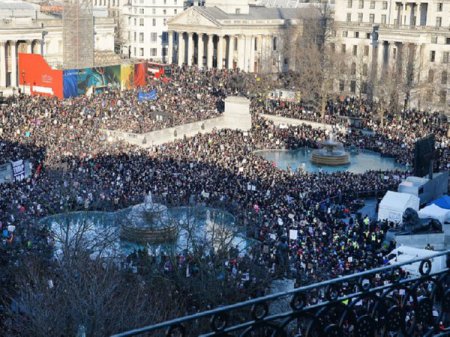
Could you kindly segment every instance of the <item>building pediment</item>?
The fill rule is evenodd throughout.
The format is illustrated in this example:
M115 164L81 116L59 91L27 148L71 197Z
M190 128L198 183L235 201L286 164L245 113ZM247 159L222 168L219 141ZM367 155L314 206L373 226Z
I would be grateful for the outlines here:
M204 27L218 28L220 26L218 22L212 18L208 18L197 10L197 7L192 7L174 17L170 19L168 23L169 27L169 31L172 27L181 26Z

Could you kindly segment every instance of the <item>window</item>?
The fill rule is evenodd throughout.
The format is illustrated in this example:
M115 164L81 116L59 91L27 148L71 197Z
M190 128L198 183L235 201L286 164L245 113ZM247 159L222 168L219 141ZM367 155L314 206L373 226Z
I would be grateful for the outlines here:
M363 65L363 76L368 76L368 66L365 62Z
M434 71L433 69L429 69L428 74L428 81L429 83L433 83L434 79Z
M435 53L435 51L431 51L430 54L430 62L435 62L436 51Z
M439 101L441 104L445 104L446 102L447 93L446 90L441 90L439 96Z
M369 17L369 21L370 23L374 23L375 19L375 15L374 14L370 14Z
M355 32L354 35L355 38L359 38L359 32Z
M164 18L163 21L163 26L166 26L167 24L167 18Z
M385 10L389 9L388 8L388 2L387 1L383 1L382 5L382 9Z
M343 37L348 37L348 31L343 31L342 34Z
M156 32L152 32L151 35L151 39L150 39L152 43L158 42L157 41L157 34Z
M165 8L163 11L163 15L166 15L167 14L167 10Z
M364 56L369 56L369 46L364 46Z
M137 20L138 19L134 18L134 26L138 25L137 24Z
M350 89L351 93L356 93L356 81L354 80L352 80L350 84Z
M437 12L442 12L443 8L443 3L438 3L437 6Z
M367 82L362 82L361 85L361 91L363 94L367 94L368 85Z
M140 18L139 20L139 24L140 26L144 26L144 18Z
M351 65L351 74L352 76L356 75L356 64L354 61Z
M347 13L346 20L347 22L351 22L351 13Z
M354 45L353 48L352 52L353 56L357 56L358 50L358 46Z
M177 0L174 0L174 5L177 5Z
M448 80L448 75L447 71L444 70L441 75L441 84L446 85Z
M141 32L139 34L139 42L142 43L144 42L144 34L145 33Z
M446 63L445 64L449 63L450 53L450 52L443 52L443 59L442 63Z
M381 24L386 24L386 15L382 14L384 15L381 15Z
M276 51L277 49L277 39L275 36L272 41L273 43L273 50Z
M363 22L363 13L358 13L358 22L361 22L359 23Z
M428 89L426 93L426 101L431 102L433 98L433 91L432 89Z
M168 43L168 32L163 32L162 35L162 43Z
M258 39L256 38L254 38L254 51L258 51Z
M235 13L236 14L240 14L240 8L236 8Z
M437 36L432 36L431 38L431 42L432 44L436 44L437 42Z
M152 20L152 26L156 26L156 20L154 17Z
M352 8L352 0L347 0L347 8Z
M371 1L370 4L370 9L375 9L375 1Z
M140 48L139 51L139 56L142 57L144 56L144 48Z
M152 14L155 15L156 15L156 10L154 7L152 10Z
M157 56L157 48L150 48L150 56L154 57Z
M366 33L366 39L371 39L371 33Z
M446 38L446 44L449 45L450 45L450 38Z
M442 17L436 17L436 27L441 27L442 25Z
M347 45L343 44L341 46L341 51L342 53L346 53L346 46Z
M359 0L359 4L358 8L361 9L365 8L364 7L364 0Z
M140 14L144 14L144 8L140 8L139 11Z
M138 41L137 40L137 34L138 33L134 32L134 42Z
M345 82L344 80L340 80L339 83L339 91L342 91L340 92L344 91L345 87Z

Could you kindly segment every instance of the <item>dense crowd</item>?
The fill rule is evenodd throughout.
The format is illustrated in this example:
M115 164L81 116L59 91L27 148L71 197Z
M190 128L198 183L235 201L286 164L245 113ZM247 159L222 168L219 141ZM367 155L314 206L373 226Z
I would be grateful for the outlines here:
M140 202L149 190L170 205L204 204L222 207L231 211L250 237L259 242L250 250L229 256L221 262L224 278L237 281L237 287L259 284L260 280L250 272L252 263L262 267L273 277L286 276L297 279L297 284L305 284L387 264L385 254L393 246L383 246L384 233L393 225L355 216L359 197L376 191L378 195L389 189L394 189L407 173L403 171L380 172L371 170L363 174L344 172L331 174L284 171L254 153L258 149L317 147L319 142L327 137L325 131L305 125L280 128L258 115L263 112L333 124L338 122L337 115L352 115L364 118L364 124L375 132L368 133L353 129L336 137L346 145L373 150L394 157L400 162L411 165L414 140L431 133L435 133L439 150L439 169L450 169L450 144L447 135L448 125L436 115L410 111L385 115L387 121L383 126L358 102L351 98L331 100L327 103L327 113L323 119L318 112L307 112L301 104L284 104L264 101L261 95L250 94L262 84L253 75L202 71L192 68L174 68L172 79L150 83L146 89L157 89L158 100L139 103L136 90L118 92L112 91L91 97L79 97L61 101L55 99L23 96L0 108L0 157L2 162L28 158L33 166L33 177L24 181L0 185L0 225L3 230L12 225L16 226L16 231L2 236L1 251L7 259L27 251L41 251L50 254L48 231L38 225L38 220L46 215L72 210L116 210ZM252 97L253 125L249 132L220 130L148 149L139 148L120 142L109 142L99 129L104 128L143 132L216 116L221 113L225 95L238 92ZM179 255L179 267L184 268L189 275L195 275L195 260L189 251ZM154 257L153 263L169 274L173 268L172 261ZM245 89L231 84L233 76L247 76ZM252 296L262 295L266 289L258 289ZM296 231L297 239L290 239L290 230Z

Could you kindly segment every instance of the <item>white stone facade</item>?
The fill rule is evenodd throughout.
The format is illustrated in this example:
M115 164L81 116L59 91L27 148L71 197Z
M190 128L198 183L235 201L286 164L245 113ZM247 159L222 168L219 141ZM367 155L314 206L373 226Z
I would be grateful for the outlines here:
M450 0L412 1L371 0L335 0L335 19L336 33L333 48L340 57L344 57L348 63L349 75L339 79L335 85L336 90L346 94L357 95L360 90L364 93L366 84L373 80L380 82L386 80L386 86L393 71L400 71L405 81L408 75L412 82L407 85L411 88L409 100L410 107L415 107L446 112L450 107ZM378 26L378 44L374 47L371 42L371 33L374 26ZM377 92L375 87L375 97Z
M124 41L123 53L126 57L159 61L166 61L168 44L168 20L184 11L184 0L131 0L123 6L122 13L122 21L124 25Z
M11 6L11 2L4 1L0 1L0 88L7 94L14 89L18 87L19 80L18 76L18 53L32 53L43 54L50 66L61 69L63 62L63 32L62 19L57 17L46 15L39 12L39 6L27 3L16 1L14 5L21 4L21 10L15 10L7 9ZM103 52L114 52L114 21L108 18L95 18L95 50Z
M252 0L214 1L208 0L204 7L194 6L169 21L169 44L168 59L169 63L195 65L200 68L239 69L248 72L281 72L289 69L289 58L283 51L283 40L286 35L286 27L301 24L303 9L270 8L248 5Z

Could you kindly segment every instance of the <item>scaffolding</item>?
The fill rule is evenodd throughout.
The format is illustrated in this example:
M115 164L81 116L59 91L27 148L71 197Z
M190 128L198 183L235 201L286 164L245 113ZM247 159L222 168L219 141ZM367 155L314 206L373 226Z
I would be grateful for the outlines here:
M92 67L94 66L94 22L92 0L64 0L63 23L63 67L66 69L78 69Z

